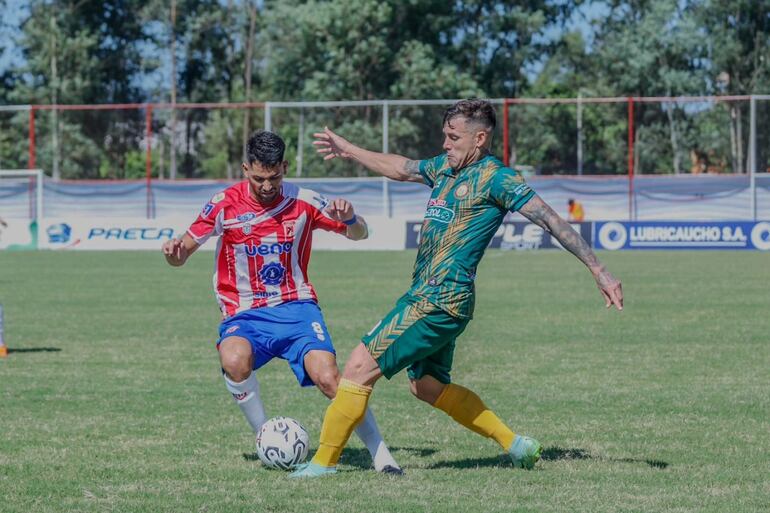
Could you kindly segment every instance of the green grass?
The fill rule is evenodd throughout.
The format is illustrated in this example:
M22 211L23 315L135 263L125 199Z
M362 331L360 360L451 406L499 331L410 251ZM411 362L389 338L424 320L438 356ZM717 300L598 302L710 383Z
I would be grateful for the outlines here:
M253 455L253 436L222 384L214 348L218 316L211 289L212 253L198 254L182 269L168 268L159 253L41 252L0 254L0 300L5 308L6 340L12 354L0 363L0 512L61 511L355 512L666 511L770 511L770 254L729 252L637 252L600 255L624 284L627 308L622 313L606 311L587 270L562 252L489 252L479 271L476 317L458 342L453 379L475 390L514 430L536 436L545 446L543 459L532 472L513 469L493 443L461 428L445 415L410 397L404 375L378 384L371 402L385 437L408 476L399 480L370 471L367 453L355 437L343 456L340 475L320 480L293 482L283 472L264 470ZM408 284L414 253L317 253L310 271L342 362L362 334L386 313ZM300 390L284 361L268 364L259 374L268 414L294 416L306 425L315 448L326 401L315 389Z

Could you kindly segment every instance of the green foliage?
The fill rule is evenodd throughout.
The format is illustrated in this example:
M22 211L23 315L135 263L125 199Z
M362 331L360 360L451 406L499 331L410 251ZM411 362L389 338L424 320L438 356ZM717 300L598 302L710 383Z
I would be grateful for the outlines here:
M172 28L169 1L30 0L18 35L5 19L0 24L0 51L19 50L21 59L0 70L0 103L64 103L164 102L170 100L170 51L175 43L177 102L233 102L250 100L349 100L484 97L573 97L729 94L767 94L770 77L770 3L745 0L613 0L606 2L532 0L527 2L419 0L177 0L176 20ZM746 108L732 106L637 104L635 111L637 170L646 173L688 171L693 161L725 163L714 166L725 171L746 171L748 120ZM142 152L143 112L133 115L87 114L50 119L38 112L40 162L49 171L57 161L61 177L123 177L136 175L133 152ZM180 177L226 177L239 165L244 128L243 115L179 109L174 147ZM518 109L512 116L512 151L520 163L534 164L544 172L573 173L577 167L575 107ZM627 172L627 126L623 107L585 109L583 113L583 166L586 172ZM416 158L440 152L437 123L441 109L391 109L390 148ZM382 144L381 108L306 111L305 137L325 124L354 135L356 142L377 150ZM25 136L22 117L0 115L0 164L24 167L27 153L17 139ZM304 173L360 174L364 171L337 162L325 167L311 165L312 147L306 144ZM296 112L273 123L296 153L300 133ZM767 116L759 118L759 168L764 169L770 155L770 123ZM168 154L172 117L156 110L153 129ZM250 77L246 78L251 8L256 10ZM249 131L260 126L261 112L250 112ZM64 147L64 139L87 148Z

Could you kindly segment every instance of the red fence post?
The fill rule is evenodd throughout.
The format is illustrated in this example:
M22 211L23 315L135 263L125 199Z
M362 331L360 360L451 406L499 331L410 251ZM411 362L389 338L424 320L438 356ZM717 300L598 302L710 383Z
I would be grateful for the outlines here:
M35 169L36 165L36 157L35 134L35 106L31 106L29 113L29 124L28 128L29 148L28 169Z
M152 218L152 196L151 189L152 167L152 153L151 149L152 127L152 104L147 104L146 109L146 131L145 135L146 145L146 175L147 205L147 209L146 211L148 219Z
M633 198L634 188L633 184L634 178L634 97L628 97L628 172L629 194L628 198L629 212L629 221L633 221Z
M503 162L506 167L510 166L509 165L509 106L508 99L504 97L503 102Z

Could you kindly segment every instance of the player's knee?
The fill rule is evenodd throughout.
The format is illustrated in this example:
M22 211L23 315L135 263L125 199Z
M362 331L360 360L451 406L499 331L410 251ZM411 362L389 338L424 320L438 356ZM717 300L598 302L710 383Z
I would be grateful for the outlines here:
M229 354L227 355L221 355L221 365L223 370L230 379L236 382L241 382L247 379L251 373L251 369L248 360L243 358L236 354Z
M444 385L435 380L428 378L424 378L422 379L410 379L410 391L415 397L429 404L433 405L441 393L444 387Z
M338 379L338 373L334 370L326 370L321 372L316 376L315 381L316 385L323 394L329 398L333 398L336 394Z

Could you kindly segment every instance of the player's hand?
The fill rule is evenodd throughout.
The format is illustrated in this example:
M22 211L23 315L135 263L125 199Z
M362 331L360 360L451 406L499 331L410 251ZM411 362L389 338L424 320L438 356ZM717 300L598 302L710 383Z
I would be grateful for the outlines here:
M168 262L174 265L179 265L185 262L188 255L187 247L186 249L181 238L174 238L163 243L161 249Z
M332 219L342 222L351 220L355 215L353 207L351 203L344 199L339 198L332 201L328 207L327 205L326 211Z
M605 301L606 307L609 308L614 305L619 310L623 310L623 295L621 282L617 279L608 271L603 269L594 276L598 287Z
M324 156L324 160L329 160L337 157L346 159L352 157L348 150L352 145L349 141L338 135L332 131L326 126L323 132L314 133L315 140L312 144L316 147L316 152Z

